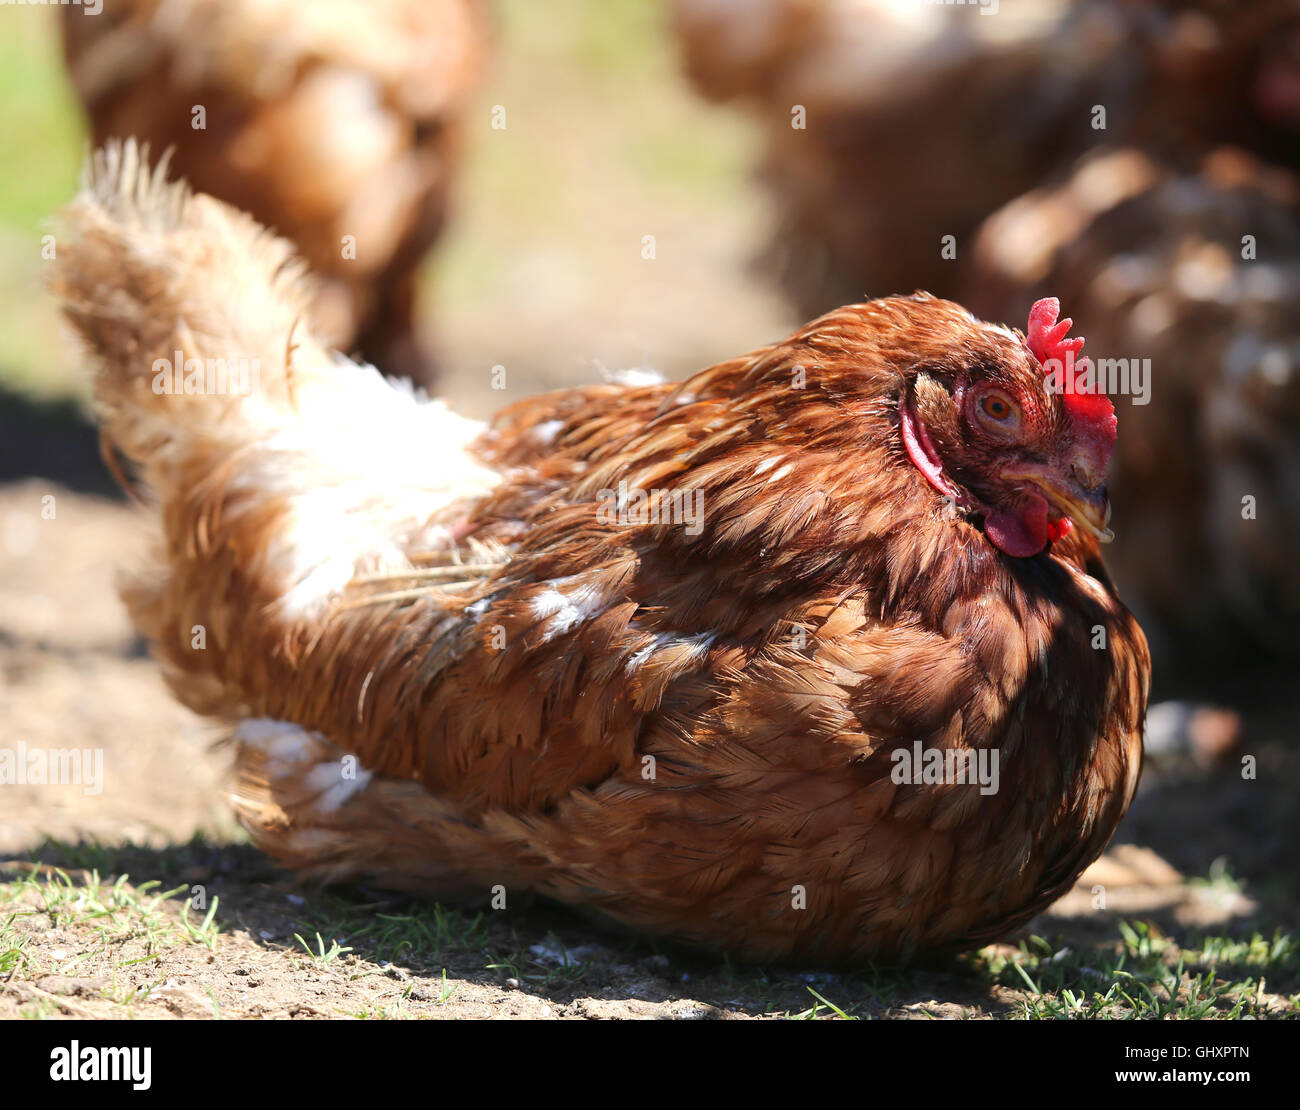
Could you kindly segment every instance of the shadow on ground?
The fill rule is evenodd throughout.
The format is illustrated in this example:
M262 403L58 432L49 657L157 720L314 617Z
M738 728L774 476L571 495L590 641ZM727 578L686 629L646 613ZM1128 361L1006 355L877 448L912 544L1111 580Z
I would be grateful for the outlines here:
M1223 952L1210 979L1249 979L1267 970L1269 991L1279 998L1300 988L1294 952L1260 950L1261 914L1247 901L1208 930L1189 927L1178 904L1145 912L1129 945L1119 943L1122 911L1038 918L1023 936L1019 953L1012 944L905 968L867 968L849 972L744 966L631 936L543 902L520 903L505 910L447 906L357 887L323 889L299 886L248 844L219 844L196 838L186 844L159 848L49 843L4 866L0 881L30 875L32 924L26 945L33 960L44 954L38 927L46 917L61 955L73 968L46 967L21 977L16 999L81 1016L109 1016L125 1007L132 1015L198 1017L358 1016L739 1018L764 1016L957 1017L1018 1016L1034 1005L1013 962L1033 956L1035 987L1047 992L1097 990L1105 979L1136 973L1157 986L1165 971L1161 937L1195 949L1207 933ZM187 922L187 944L173 944L140 904L160 891L171 894L162 907Z

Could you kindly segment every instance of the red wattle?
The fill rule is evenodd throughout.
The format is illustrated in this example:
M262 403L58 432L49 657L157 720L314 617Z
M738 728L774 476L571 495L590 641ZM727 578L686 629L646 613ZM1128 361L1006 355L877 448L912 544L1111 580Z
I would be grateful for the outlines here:
M1024 558L1040 554L1047 546L1050 537L1046 502L1035 495L1028 495L1024 501L1013 509L1005 509L989 513L985 520L985 532L989 539L999 550L1013 557Z
M1073 524L1072 520L1066 517L1062 517L1055 521L1048 522L1048 538L1053 542L1059 541L1071 531Z

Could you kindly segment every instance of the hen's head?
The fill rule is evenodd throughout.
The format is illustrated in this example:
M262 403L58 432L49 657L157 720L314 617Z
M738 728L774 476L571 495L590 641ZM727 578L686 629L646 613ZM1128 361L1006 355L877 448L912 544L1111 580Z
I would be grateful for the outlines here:
M1030 311L1027 335L979 324L954 305L925 298L915 304L945 314L961 313L961 326L938 332L941 342L924 344L922 359L907 370L899 403L900 431L906 455L932 487L983 520L986 535L999 550L1013 557L1033 557L1067 533L1073 522L1103 542L1111 540L1106 478L1117 427L1113 406L1104 393L1094 392L1091 367L1080 355L1083 338L1066 339L1071 320L1057 321L1059 303L1054 299L1039 300Z

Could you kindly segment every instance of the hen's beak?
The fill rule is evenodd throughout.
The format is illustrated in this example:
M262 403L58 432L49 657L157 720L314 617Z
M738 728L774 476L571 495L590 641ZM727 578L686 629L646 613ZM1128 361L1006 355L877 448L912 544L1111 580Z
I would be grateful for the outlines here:
M1110 543L1115 536L1108 526L1111 515L1111 509L1105 485L1101 484L1089 489L1073 475L1066 477L1053 467L1026 464L1003 471L1003 477L1029 483L1061 514L1068 517L1102 543Z

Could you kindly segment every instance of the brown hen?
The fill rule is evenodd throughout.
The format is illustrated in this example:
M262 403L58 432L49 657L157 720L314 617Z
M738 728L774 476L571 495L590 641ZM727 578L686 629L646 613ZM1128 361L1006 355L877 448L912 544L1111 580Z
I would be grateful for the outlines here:
M401 376L429 385L435 363L414 329L415 277L420 261L442 231L460 149L460 124L485 62L487 30L483 0L321 0L307 5L279 0L105 0L102 13L89 19L80 6L61 8L64 44L74 85L87 111L96 145L116 136L148 142L157 153L172 149L173 167L197 188L244 210L289 239L319 276L312 321L325 341Z
M230 724L239 767L234 804L257 844L299 872L486 901L532 891L654 933L753 959L835 962L898 957L998 938L1052 901L1104 849L1138 780L1149 664L1142 634L1111 588L1095 540L1107 537L1104 470L1116 429L1108 401L1085 391L1076 350L1049 301L1034 307L1027 338L923 294L840 308L780 342L672 385L578 389L519 403L482 429L334 355L294 327L306 303L286 264L289 248L225 206L149 175L131 148L109 148L66 218L54 278L68 316L95 356L105 438L133 463L161 511L158 557L124 591L136 626L153 640L179 699ZM258 360L256 388L213 393L209 360ZM193 394L165 392L174 350L192 359Z

